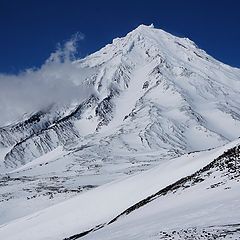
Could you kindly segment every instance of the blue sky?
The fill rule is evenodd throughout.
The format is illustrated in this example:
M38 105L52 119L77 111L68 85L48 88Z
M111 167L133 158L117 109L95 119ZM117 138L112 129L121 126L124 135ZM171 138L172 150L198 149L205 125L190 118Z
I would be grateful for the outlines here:
M70 38L74 33L79 32L83 33L85 37L79 44L79 52L82 57L97 50L107 44L111 42L113 38L119 37L124 35L142 23L147 24L154 23L155 27L163 29L175 35L187 37L194 41L200 47L207 51L209 54L222 61L233 66L240 67L240 1L236 0L207 0L191 0L179 1L175 0L161 1L148 0L144 1L139 0L103 1L51 0L20 0L0 0L0 72L5 73L16 73L30 67L40 67L43 63L55 49L57 43L62 43Z

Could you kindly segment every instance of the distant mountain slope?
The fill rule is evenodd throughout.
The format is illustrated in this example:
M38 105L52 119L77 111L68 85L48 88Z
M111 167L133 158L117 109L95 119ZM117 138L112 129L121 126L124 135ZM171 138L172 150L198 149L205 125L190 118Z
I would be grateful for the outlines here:
M46 106L48 110L39 112L23 122L16 123L12 126L0 128L0 142L2 146L13 147L5 157L4 164L7 169L16 167L31 161L35 158L52 150L59 145L64 145L68 142L87 140L92 140L93 136L104 140L108 135L115 141L119 141L120 146L128 151L159 150L175 155L194 150L200 150L219 145L234 139L240 135L240 114L239 107L240 71L223 64L217 61L198 48L195 44L188 39L175 37L161 30L142 25L124 37L113 40L113 43L86 58L73 63L82 68L87 82L95 88L96 94L78 105L66 115L66 110L53 108ZM200 137L203 141L198 141Z

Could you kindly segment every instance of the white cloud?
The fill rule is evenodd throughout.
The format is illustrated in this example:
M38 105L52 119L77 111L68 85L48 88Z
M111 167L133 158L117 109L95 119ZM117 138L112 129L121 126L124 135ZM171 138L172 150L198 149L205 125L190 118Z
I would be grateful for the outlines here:
M75 57L77 46L77 42L84 37L80 34L75 34L73 38L66 42L62 48L59 44L56 51L50 55L49 59L38 69L29 69L17 75L12 75L0 74L0 125L4 125L11 122L13 120L20 117L25 113L34 112L42 109L53 103L64 104L68 104L75 100L80 101L90 95L94 91L84 81L84 69L79 68L77 64L72 63Z

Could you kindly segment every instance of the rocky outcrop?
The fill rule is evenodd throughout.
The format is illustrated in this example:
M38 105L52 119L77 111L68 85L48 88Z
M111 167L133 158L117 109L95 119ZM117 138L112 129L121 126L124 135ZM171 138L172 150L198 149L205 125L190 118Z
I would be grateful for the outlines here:
M45 130L40 133L30 137L16 144L12 149L5 157L4 163L7 168L12 167L18 167L27 163L31 161L36 158L41 156L56 148L57 146L61 145L63 146L76 140L80 138L79 134L70 121L66 121L55 125Z

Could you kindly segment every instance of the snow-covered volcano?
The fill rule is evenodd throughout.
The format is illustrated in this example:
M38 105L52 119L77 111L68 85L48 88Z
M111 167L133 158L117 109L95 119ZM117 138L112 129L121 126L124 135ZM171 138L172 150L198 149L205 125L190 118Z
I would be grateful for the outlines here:
M170 159L194 151L199 151L220 146L240 137L240 70L226 65L218 61L199 48L189 39L176 37L162 30L156 29L152 26L141 25L123 38L114 39L112 43L85 58L71 63L82 71L79 78L84 78L84 83L93 90L91 95L82 101L62 106L58 104L54 104L36 112L27 114L23 120L11 124L0 128L0 169L2 176L1 180L0 199L0 223L4 223L33 212L75 195L80 192L149 168L160 164L164 164Z

